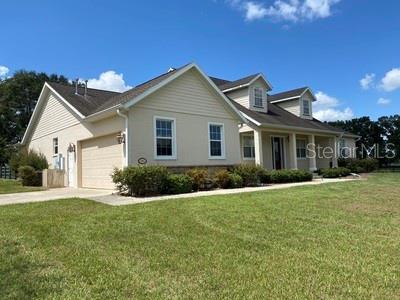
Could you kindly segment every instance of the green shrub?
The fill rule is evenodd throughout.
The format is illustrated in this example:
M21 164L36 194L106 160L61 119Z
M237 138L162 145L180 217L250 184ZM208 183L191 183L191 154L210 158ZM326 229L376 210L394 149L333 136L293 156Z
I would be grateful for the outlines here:
M229 176L230 188L239 188L243 187L243 180L241 176L237 174L233 173L229 173Z
M200 190L209 190L215 187L215 183L209 176L207 169L203 168L195 168L187 171L186 174L187 175L192 178L193 184L193 190L197 191Z
M243 180L241 176L237 174L229 172L230 171L225 170L221 170L215 173L215 180L217 184L220 188L226 189L231 188L238 188L243 186Z
M19 178L21 179L23 187L24 186L41 186L41 173L38 173L33 167L29 166L20 166L18 169Z
M376 159L371 158L361 159L351 158L348 158L344 159L339 159L338 162L339 167L343 167L347 168L351 170L351 172L358 173L365 173L372 172L378 169L379 167L379 161Z
M285 183L296 182L311 181L313 177L312 173L304 170L275 170L271 172L271 182L274 183Z
M271 183L271 173L268 171L264 169L262 171L261 169L259 175L260 181L261 183L266 184Z
M332 168L322 169L319 171L320 175L322 175L323 178L333 178L344 177L350 175L351 171L350 169L342 167L337 167L339 168Z
M270 181L273 183L287 183L298 182L311 181L313 177L312 173L304 170L273 170L270 175Z
M31 150L27 151L26 149L20 149L20 151L19 151L13 155L12 156L10 160L10 166L14 171L18 171L19 167L22 166L30 166L35 169L33 170L40 171L41 171L48 168L50 166L49 165L45 156L41 153Z
M116 184L118 188L123 190L127 190L129 195L134 196L149 196L161 194L166 189L166 185L168 180L168 172L166 168L161 166L130 166L121 170L115 169L112 175L113 182Z
M168 176L167 180L166 189L166 193L171 194L175 194L188 193L192 192L193 181L192 178L187 175L183 174L173 174Z
M235 166L233 169L233 173L239 175L243 180L243 185L246 186L259 186L261 181L261 177L265 172L265 170L260 166L253 165L249 164L240 164L242 165Z
M125 174L123 169L114 168L114 170L111 176L114 183L119 191L119 192L123 192L127 190L127 185L124 174Z

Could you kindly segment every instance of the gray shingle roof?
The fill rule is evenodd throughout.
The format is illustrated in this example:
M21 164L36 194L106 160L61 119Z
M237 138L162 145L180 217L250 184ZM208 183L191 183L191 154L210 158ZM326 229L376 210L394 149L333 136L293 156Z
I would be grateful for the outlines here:
M271 102L289 98L299 97L309 88L307 87L301 87L303 88L299 88L283 92L271 95L268 95L268 101L270 101Z
M222 91L236 87L243 85L247 85L249 83L255 78L261 74L259 73L258 73L233 81L231 81L213 77L210 77L210 78L218 87L221 91Z
M322 122L316 119L309 120L298 117L275 104L271 103L268 103L268 111L267 113L250 110L232 100L231 100L237 109L251 118L260 123L265 125L282 126L300 127L312 130L327 131L342 133L343 131L339 129Z
M138 96L169 77L188 65L186 65L172 71L162 74L127 91L122 93L88 88L86 98L83 96L84 92L84 87L78 87L79 96L75 94L75 87L57 83L48 82L48 84L56 90L61 96L83 115L86 116L99 112L130 100Z
M84 97L84 87L78 87L79 96L75 94L75 86L70 86L63 84L51 82L46 82L54 89L67 101L78 111L85 116L90 115L111 98L121 93L116 92L87 88L87 97Z

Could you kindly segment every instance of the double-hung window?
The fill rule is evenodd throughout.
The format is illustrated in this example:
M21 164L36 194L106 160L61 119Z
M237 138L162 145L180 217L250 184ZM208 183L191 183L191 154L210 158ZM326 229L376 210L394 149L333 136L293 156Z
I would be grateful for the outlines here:
M225 152L224 131L224 125L219 123L210 123L208 124L209 142L209 158L212 159L224 159L225 157Z
M310 116L310 101L308 100L304 100L302 101L303 103L303 115L306 116Z
M255 150L254 141L254 137L249 135L244 135L242 139L243 151L243 157L246 159L254 159L255 157Z
M176 159L176 136L175 138L176 132L176 122L174 118L170 118L154 117L155 143L155 159Z
M296 142L296 154L298 159L303 159L307 158L306 140L302 139L297 139Z
M348 158L349 154L348 156L348 147L347 149L345 139L340 139L339 144L339 152L341 157L344 158Z
M58 138L53 138L53 155L57 155L59 153Z
M254 88L254 106L257 107L263 107L263 89L259 88Z

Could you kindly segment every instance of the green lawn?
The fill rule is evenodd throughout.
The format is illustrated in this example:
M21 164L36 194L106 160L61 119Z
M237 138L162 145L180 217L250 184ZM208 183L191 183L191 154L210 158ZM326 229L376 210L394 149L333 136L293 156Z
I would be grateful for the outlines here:
M24 192L39 191L45 189L41 187L26 187L22 186L21 182L16 180L2 179L0 179L0 194L6 194Z
M0 297L16 299L33 298L62 299L117 299L122 298L147 299L272 299L276 298L293 299L400 299L400 174L375 174L367 181L310 186L246 194L174 200L120 207L112 207L89 201L74 199L0 207Z

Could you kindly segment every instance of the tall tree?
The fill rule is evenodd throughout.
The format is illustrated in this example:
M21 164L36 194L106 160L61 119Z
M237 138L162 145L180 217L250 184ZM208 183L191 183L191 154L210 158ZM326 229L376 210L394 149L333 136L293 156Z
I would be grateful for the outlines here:
M369 155L373 155L379 158L381 164L387 163L389 161L383 157L387 155L386 149L388 138L387 134L393 130L392 125L393 119L389 119L386 117L381 117L383 124L379 121L374 121L367 117L352 119L353 120L331 122L328 124L342 129L346 131L360 136L360 139L356 140L357 154L358 158L364 158ZM399 133L399 128L393 131Z
M11 77L0 81L0 147L3 149L0 152L0 163L4 162L7 158L7 146L21 141L43 86L46 81L58 82L60 83L69 84L67 78L61 75L61 76L55 74L49 75L32 71L26 71L22 70L17 72Z

